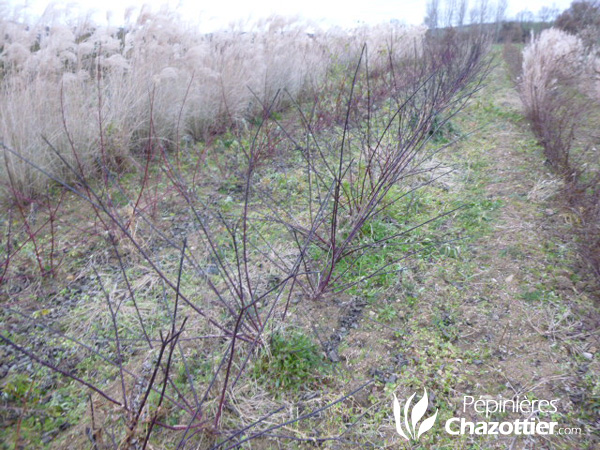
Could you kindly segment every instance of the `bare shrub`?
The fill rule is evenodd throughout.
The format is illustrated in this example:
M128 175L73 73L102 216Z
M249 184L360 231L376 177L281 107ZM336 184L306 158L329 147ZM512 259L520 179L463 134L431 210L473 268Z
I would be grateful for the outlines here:
M275 213L271 220L282 222L294 235L299 234L310 240L318 258L302 258L308 275L302 287L314 297L319 299L327 292L342 292L350 286L341 282L346 274L354 268L365 253L405 235L403 231L365 245L359 238L364 228L394 204L430 182L411 182L426 170L423 163L434 154L428 147L433 135L454 115L462 109L467 99L478 90L488 67L485 58L487 42L474 36L449 33L423 42L423 55L419 58L408 58L405 54L397 59L390 54L387 75L380 83L386 84L387 100L380 103L370 97L370 91L377 83L370 84L368 65L365 69L366 83L361 85L360 65L355 72L346 106L346 114L341 137L334 145L321 143L313 133L310 121L306 123L306 145L298 145L306 164L307 184L315 188L302 203L296 199L290 203L277 202L282 208L272 208ZM363 280L385 271L393 270L399 261L391 261L373 270ZM355 98L358 85L367 87L367 95L362 98ZM353 112L364 111L359 120L354 120ZM379 108L389 111L389 114L376 114ZM344 268L339 270L342 260Z

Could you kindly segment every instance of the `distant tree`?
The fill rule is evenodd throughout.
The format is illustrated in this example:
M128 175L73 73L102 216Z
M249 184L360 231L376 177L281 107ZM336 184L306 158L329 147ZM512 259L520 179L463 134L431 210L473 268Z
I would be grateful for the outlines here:
M516 21L522 24L529 22L533 22L535 17L533 13L526 9L521 11L516 14Z
M496 6L495 17L495 22L499 25L505 20L506 12L508 5L508 0L498 0L498 2Z
M456 21L458 27L462 27L464 24L466 13L468 6L468 0L459 0L459 5L458 5Z
M592 1L586 0L575 0L569 8L561 13L556 20L555 25L559 28L569 33L576 34L589 27L600 28L600 1L596 0Z
M470 24L482 24L488 21L489 15L489 0L478 0L475 6L472 7L469 12L470 20Z
M540 22L547 23L553 22L557 17L559 13L559 9L554 6L550 7L545 6L541 8L540 9L537 14L537 17Z
M498 40L500 33L501 28L503 23L505 19L506 12L508 5L508 0L499 0L496 6L495 15L495 37L496 41Z
M452 27L454 24L454 20L456 15L457 9L457 0L446 0L446 4L444 12L445 12L444 17L444 27Z
M489 17L489 0L479 0L478 3L478 24L482 24L488 21Z
M509 21L502 23L498 38L498 42L511 43L521 43L525 42L529 36L530 29L515 21Z
M425 25L429 27L430 29L434 29L438 27L439 15L439 0L428 0L426 8L426 16L424 21Z

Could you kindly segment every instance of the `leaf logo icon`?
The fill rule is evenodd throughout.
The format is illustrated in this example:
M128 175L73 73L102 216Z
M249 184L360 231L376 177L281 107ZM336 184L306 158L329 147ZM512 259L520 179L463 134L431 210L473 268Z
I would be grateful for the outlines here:
M394 392L393 408L396 428L399 435L408 441L413 440L418 440L421 435L433 427L438 413L437 408L434 415L422 421L417 430L417 426L425 414L428 406L428 398L426 389L424 389L424 395L416 404L412 409L409 423L409 412L415 393L408 399L404 406L403 415L399 402ZM404 427L401 425L404 421Z

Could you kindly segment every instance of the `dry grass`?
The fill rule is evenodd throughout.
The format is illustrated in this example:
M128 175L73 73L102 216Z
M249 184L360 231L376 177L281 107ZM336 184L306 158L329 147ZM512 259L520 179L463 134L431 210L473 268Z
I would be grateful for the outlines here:
M533 202L538 203L544 202L556 196L564 187L564 182L559 178L551 176L541 177L527 195L527 199Z
M581 253L589 263L591 271L600 279L600 232L598 227L600 188L600 168L595 157L597 141L595 119L600 109L597 72L598 58L596 53L586 48L580 38L556 29L550 29L544 31L525 48L523 54L523 71L519 86L521 98L534 133L542 145L548 162L563 180L562 196L569 210L567 220L574 225L581 238Z
M309 33L304 22L274 17L258 22L249 28L234 27L206 35L182 23L181 18L167 8L155 13L143 7L137 17L128 17L124 27L99 26L84 18L72 18L67 13L49 10L38 23L27 23L17 15L6 14L0 22L0 100L3 106L0 112L0 141L59 180L68 177L64 165L55 152L87 176L97 174L103 165L115 171L130 166L132 152L145 150L149 139L157 140L167 147L176 146L185 135L194 140L206 139L231 127L241 127L263 113L263 108L279 94L270 110L277 111L304 94L316 91L330 66L354 63L363 43L369 43L373 70L381 70L391 57L420 54L425 29L387 26L369 29ZM22 160L5 152L5 159L0 169L0 196L17 193L26 199L45 191L49 178Z

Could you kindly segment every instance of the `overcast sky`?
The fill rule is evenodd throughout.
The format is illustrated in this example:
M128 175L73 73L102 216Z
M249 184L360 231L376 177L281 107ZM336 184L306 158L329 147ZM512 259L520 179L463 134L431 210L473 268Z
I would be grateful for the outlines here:
M83 11L96 10L95 21L106 23L106 11L111 11L111 24L115 25L122 21L125 9L130 5L138 8L145 3L151 5L155 11L160 5L167 4L178 9L187 22L196 22L208 30L226 26L232 22L247 19L256 19L274 14L289 16L298 15L313 21L324 27L334 26L351 27L360 23L375 24L395 19L402 23L413 24L421 24L425 15L426 0L372 0L368 1L336 0L306 0L300 1L276 0L149 0L136 2L125 0L78 0L70 2L53 2L56 8L70 8ZM535 13L543 6L554 6L562 11L568 7L572 0L508 0L508 16L512 16L525 8ZM25 6L31 15L40 16L51 2L47 0L0 0L12 6ZM479 0L470 0L470 7ZM495 0L489 0L489 4L495 4Z

